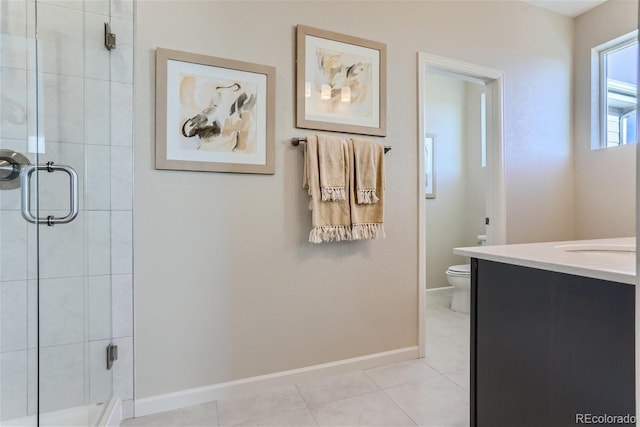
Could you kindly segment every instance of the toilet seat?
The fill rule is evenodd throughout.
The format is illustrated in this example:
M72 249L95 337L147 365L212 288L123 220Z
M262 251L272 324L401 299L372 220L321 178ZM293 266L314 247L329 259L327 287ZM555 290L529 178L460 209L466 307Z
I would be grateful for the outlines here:
M446 274L453 276L470 276L471 272L471 268L470 264L465 264L461 265L457 265L451 266L447 269Z

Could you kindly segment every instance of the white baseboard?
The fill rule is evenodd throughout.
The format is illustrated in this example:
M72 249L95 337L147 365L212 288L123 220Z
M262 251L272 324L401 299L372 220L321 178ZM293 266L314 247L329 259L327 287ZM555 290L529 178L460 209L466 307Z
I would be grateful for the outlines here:
M405 348L348 359L302 368L285 371L222 383L144 398L135 400L135 413L136 417L183 408L234 396L259 392L275 386L288 385L352 371L366 369L418 358L419 354L418 347L414 346Z

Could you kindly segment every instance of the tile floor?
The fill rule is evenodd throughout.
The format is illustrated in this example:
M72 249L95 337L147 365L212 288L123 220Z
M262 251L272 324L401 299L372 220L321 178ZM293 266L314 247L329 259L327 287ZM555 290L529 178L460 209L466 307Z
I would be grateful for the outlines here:
M448 308L451 298L450 292L436 294L429 294L427 298L427 356L423 358L325 378L320 380L275 388L262 393L229 400L222 400L183 409L126 420L122 427L145 426L189 427L196 426L422 426L469 426L469 316L453 312Z

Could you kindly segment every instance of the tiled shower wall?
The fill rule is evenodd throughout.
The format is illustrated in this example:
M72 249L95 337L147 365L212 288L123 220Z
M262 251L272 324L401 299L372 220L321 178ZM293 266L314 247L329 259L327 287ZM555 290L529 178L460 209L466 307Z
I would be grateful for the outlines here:
M134 5L132 0L38 0L37 4L31 0L0 0L0 148L9 148L26 154L32 163L36 162L36 151L40 151L38 163L50 161L75 167L80 177L80 214L71 224L39 227L40 252L36 251L36 228L21 217L19 190L0 190L0 420L6 420L36 413L36 352L37 348L36 271L40 270L40 361L41 413L106 400L113 395L123 400L125 416L132 416L133 406L132 201L133 175L133 22ZM64 216L68 202L66 175L41 178L40 208L48 213ZM110 372L105 369L105 347L112 342L119 346L119 358ZM109 22L117 38L117 48L109 52L104 46L104 22ZM36 77L35 21L37 9L38 56ZM39 113L38 124L35 119L36 107Z

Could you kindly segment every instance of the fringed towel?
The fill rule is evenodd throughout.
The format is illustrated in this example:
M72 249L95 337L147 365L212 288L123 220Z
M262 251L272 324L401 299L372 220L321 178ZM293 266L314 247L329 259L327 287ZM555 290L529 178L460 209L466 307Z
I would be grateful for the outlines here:
M349 148L354 165L351 175L353 179L350 187L351 233L351 240L371 239L385 237L384 224L384 190L385 186L384 175L384 145L372 141L358 140L349 140ZM357 188L359 181L361 186Z
M365 182L369 180L368 186L372 196L369 203L359 203L356 186L356 171L354 145L361 144L363 140L356 141L337 138L341 147L345 164L342 177L347 197L341 200L324 200L321 185L321 175L323 168L322 162L328 158L319 154L319 136L307 136L307 142L304 147L304 170L303 187L307 189L310 197L309 207L312 211L312 229L309 235L309 242L316 243L337 241L370 239L385 237L384 224L384 151L381 145L372 149L373 156L365 156L368 160L362 162L359 168ZM338 178L331 177L332 184L338 182ZM378 144L370 141L363 141L367 144ZM329 156L334 160L338 157L334 154ZM371 170L373 163L376 169Z
M347 162L345 146L345 140L334 136L317 135L317 139L319 172L319 179L322 201L335 201L346 200L347 196L346 180L347 174Z
M381 188L378 184L378 176L384 176L384 146L377 142L359 139L352 139L354 155L354 169L356 192L356 199L358 204L369 204L376 203L379 199L376 193L377 189Z
M346 196L341 200L323 201L320 179L321 170L317 136L308 136L305 146L305 162L303 186L308 189L310 200L309 206L312 211L312 229L309 236L309 241L315 243L335 241L351 240L350 200ZM343 172L342 180L347 188L350 179L349 172L352 170L347 140L339 139L345 165Z

